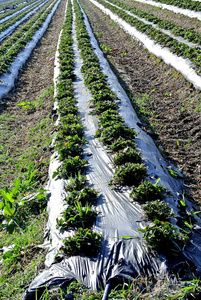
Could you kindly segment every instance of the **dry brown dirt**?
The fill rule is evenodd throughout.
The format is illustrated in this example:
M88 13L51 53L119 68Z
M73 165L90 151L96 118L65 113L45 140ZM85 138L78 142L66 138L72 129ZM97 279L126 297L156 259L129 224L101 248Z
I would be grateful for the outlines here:
M30 130L34 128L42 122L48 117L50 117L49 124L49 128L46 128L45 134L47 139L50 138L53 125L51 121L51 114L53 106L53 93L44 97L42 103L43 107L42 108L38 105L35 109L27 111L18 105L19 103L28 102L34 103L42 95L44 91L50 90L53 86L54 62L49 62L50 58L54 57L57 45L59 34L63 25L66 1L62 0L58 7L46 32L39 42L21 71L18 78L15 83L15 88L0 101L0 109L1 117L6 120L7 124L5 125L9 128L10 134L1 137L1 142L5 147L4 152L8 151L10 157L10 161L0 161L0 166L1 170L0 175L2 176L1 181L4 184L8 185L15 180L14 176L16 167L15 162L26 150L29 151L32 147L36 147L41 150L40 154L35 159L34 165L40 170L40 179L42 184L47 180L49 160L51 152L44 148L44 140L39 138L30 140ZM7 115L12 116L8 122L7 120ZM6 177L2 175L7 173Z
M105 45L110 49L106 55L114 70L119 77L120 82L127 90L127 92L132 100L138 114L140 111L136 99L142 98L147 112L146 117L141 115L142 122L146 129L155 140L156 144L162 149L163 155L175 163L185 176L184 183L191 188L185 191L188 198L199 204L201 203L201 191L200 187L201 181L201 119L200 112L196 112L196 108L200 103L201 92L195 89L182 75L175 71L172 67L165 64L158 58L151 54L141 45L125 32L114 22L90 2L87 0L81 0L81 3L86 11L91 25L100 45ZM150 131L150 128L154 129L154 133Z

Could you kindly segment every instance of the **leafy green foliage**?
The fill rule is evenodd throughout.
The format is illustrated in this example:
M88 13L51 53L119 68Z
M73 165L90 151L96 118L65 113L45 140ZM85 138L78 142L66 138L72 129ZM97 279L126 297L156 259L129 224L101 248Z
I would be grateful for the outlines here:
M66 238L64 241L64 252L65 252L70 255L76 255L83 254L87 256L92 256L96 255L100 247L102 240L102 235L92 231L91 229L87 229L79 228L78 230L72 238Z
M70 178L68 177L74 176L83 171L84 167L88 164L87 160L82 160L79 156L75 156L75 157L66 158L63 162L61 167L59 171L60 175L65 177L66 178Z
M147 203L142 206L145 212L149 219L153 221L156 219L160 220L161 221L167 221L172 217L174 217L174 215L171 209L168 205L167 203L162 203L164 202L160 200L156 200Z
M77 202L81 203L82 206L88 205L92 205L92 204L96 203L97 199L97 196L98 192L94 189L85 186L82 190L79 191L73 190L69 196L64 199L67 203L69 205L73 205Z
M61 160L65 160L66 158L76 156L80 156L83 152L82 146L84 145L85 141L85 139L80 139L77 134L73 136L67 136L63 139L64 143L62 146L59 142L59 144L57 144L56 148L58 151Z
M162 200L164 193L164 189L162 186L154 185L151 182L147 181L146 181L142 183L142 184L135 188L134 187L131 193L130 192L130 197L139 202L144 202L151 201L159 199Z
M154 222L154 225L147 225L144 229L140 229L138 230L144 233L144 238L151 247L166 254L167 255L179 255L181 252L183 248L188 241L188 235L184 232L180 231L173 225L169 222L165 221L167 222L160 221L156 219Z
M129 147L135 149L136 146L134 141L132 140L128 140L124 138L120 137L110 145L108 145L108 148L112 150L114 151L112 152L118 152L125 149L125 148Z
M116 140L120 137L127 139L134 139L135 135L135 131L127 126L121 123L115 124L116 123L111 123L111 125L101 130L101 141L106 144L109 145L110 145Z
M79 173L74 178L70 177L69 180L70 181L66 187L66 190L69 191L77 190L78 191L82 190L85 186L87 182L87 178Z
M123 150L119 151L119 153L114 157L113 161L114 165L121 165L127 163L141 163L141 155L139 155L133 148L129 148L129 147Z
M62 217L61 219L57 219L57 228L59 228L62 230L77 229L80 227L84 228L91 227L96 218L96 217L98 213L95 211L90 207L86 205L83 208L82 205L78 202L73 206L69 206L61 213Z
M115 170L115 174L114 178L110 184L125 185L132 186L132 185L136 186L146 177L147 173L147 171L145 167L141 164L129 163L125 163L125 164L121 166L117 169Z
M201 52L199 46L193 48L188 45L184 43L180 42L161 31L155 28L151 25L144 22L134 16L129 15L126 11L121 9L116 6L114 6L108 2L107 3L102 0L98 0L104 7L109 8L112 12L116 14L132 26L133 26L139 31L144 33L152 38L156 42L164 46L169 47L170 51L178 55L178 56L182 56L191 60L195 65L195 69L198 74L201 70L201 64L200 60ZM117 4L138 14L142 14L136 10L132 8L132 9L122 4L118 1L112 0L112 2ZM191 40L192 31L191 34L186 33L186 36ZM160 21L161 27L167 28L167 23L162 25ZM169 25L169 27L171 30L174 25ZM173 32L176 33L178 28ZM142 17L146 17L144 13ZM157 21L155 17L153 21ZM200 37L199 40L200 43Z
M15 58L18 53L25 48L27 43L31 40L35 32L41 27L48 15L51 11L54 4L52 3L48 7L44 7L39 13L26 24L21 28L21 30L16 33L3 44L0 49L0 56L1 54L0 61L1 68L0 71L0 76L4 73L9 70L9 67ZM29 104L23 104L28 108Z

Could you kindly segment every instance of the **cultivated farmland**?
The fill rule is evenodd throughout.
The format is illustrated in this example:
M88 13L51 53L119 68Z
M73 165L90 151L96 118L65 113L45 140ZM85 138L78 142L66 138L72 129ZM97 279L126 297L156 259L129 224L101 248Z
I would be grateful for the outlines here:
M7 3L1 3L0 28L0 96L0 179L0 218L1 224L0 251L0 299L67 299L120 299L168 299L169 295L177 299L188 299L192 296L199 300L200 295L199 278L201 274L200 247L201 153L201 106L200 102L201 88L201 25L200 2L194 1L187 3L178 0L173 8L171 1L148 1L106 0L54 1L44 1L16 2L16 7L3 10ZM120 290L112 290L120 283Z

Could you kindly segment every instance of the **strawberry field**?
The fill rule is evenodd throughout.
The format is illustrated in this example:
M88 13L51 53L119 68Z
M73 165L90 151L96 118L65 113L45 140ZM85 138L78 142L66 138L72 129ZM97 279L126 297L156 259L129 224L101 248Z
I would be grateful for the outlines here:
M200 134L201 120L200 91L201 87L200 66L201 51L200 2L196 1L181 2L157 1L98 0L62 1L40 1L18 4L15 10L1 10L0 39L0 96L1 126L0 167L0 218L1 222L0 253L0 299L121 299L188 299L200 297L199 281L201 272L200 249L200 205L201 195Z

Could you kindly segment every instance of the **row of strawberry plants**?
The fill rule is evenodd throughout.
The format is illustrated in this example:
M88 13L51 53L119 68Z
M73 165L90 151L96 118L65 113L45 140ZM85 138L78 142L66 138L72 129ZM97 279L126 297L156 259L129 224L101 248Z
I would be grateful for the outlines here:
M1 25L0 26L0 33L4 31L11 26L21 19L27 15L25 14L27 14L33 10L37 7L44 2L46 1L42 0L41 1L33 6L34 7L29 8L21 13L15 16L11 19L10 19ZM29 19L31 16L30 14Z
M131 7L131 6L116 0L110 0L110 3L112 3L124 9L129 11L134 14L142 18L145 18L146 20L158 25L160 28L164 29L169 30L174 34L177 36L180 36L184 38L190 42L201 44L201 35L197 32L191 29L187 29L180 26L176 25L171 22L162 20L153 15L154 14L149 13L139 10L135 7Z
M175 39L164 33L154 28L150 25L146 24L142 21L139 20L134 17L129 15L125 12L118 8L113 6L110 4L102 0L97 0L97 2L98 2L104 6L124 20L129 24L134 27L141 32L142 32L161 45L168 47L170 51L178 55L178 56L182 56L191 60L191 62L195 65L196 71L199 74L201 70L201 50L198 46L194 48L190 47L187 45L183 43L179 42Z
M76 13L77 33L78 47L80 48L83 61L82 71L84 75L84 80L92 95L92 104L94 111L99 117L99 127L95 136L100 138L100 141L104 143L113 153L113 161L115 169L115 175L110 184L123 186L125 185L133 187L129 197L141 203L145 203L143 207L150 220L154 221L155 225L155 234L157 237L157 244L152 237L147 238L148 229L153 227L147 226L144 230L140 230L144 233L144 238L155 248L165 251L163 246L165 241L169 246L169 250L175 251L188 240L187 232L180 231L169 222L172 215L171 209L162 200L165 196L165 191L163 187L145 180L147 176L147 170L142 163L141 154L136 152L135 138L135 134L134 130L128 127L118 113L117 98L108 85L106 76L102 73L97 56L94 53L93 48L90 43L90 37L86 29L84 22L84 18L77 3L75 3Z
M35 0L32 1L28 2L19 4L17 8L16 8L14 12L12 11L14 10L11 10L6 13L4 13L0 15L0 20L1 20L9 16L13 17L11 15L16 12L26 7L26 6L30 6L31 4L35 4L33 3L37 1Z
M200 11L201 9L201 3L199 1L185 0L180 1L182 0L153 0L156 2L163 3L171 5L177 6L181 8L197 11Z
M29 31L29 29L33 27L40 19L46 11L46 10L50 11L55 1L56 0L52 0L50 3L46 4L46 6L31 20L21 28L18 32L14 34L5 42L1 45L0 50L0 55L2 56L17 42Z
M61 218L57 218L57 228L63 231L72 229L77 231L73 237L69 237L64 240L64 245L63 250L68 255L76 255L78 254L93 255L97 253L100 247L102 239L102 235L92 231L92 226L98 213L91 206L97 202L97 191L88 186L86 177L81 174L88 162L82 159L83 151L83 146L86 142L84 135L83 126L81 123L81 118L78 114L77 100L74 98L73 83L75 76L73 72L74 64L74 55L72 47L73 40L72 35L72 26L73 18L71 1L68 1L67 13L65 22L63 28L59 49L60 71L59 79L57 85L58 112L60 116L60 120L58 128L58 133L56 139L56 149L59 155L59 159L62 163L56 174L69 181L66 189L68 196L63 200L66 208L61 214Z
M6 42L0 47L0 56L1 54L0 63L1 68L0 71L0 75L1 75L7 71L8 71L10 66L18 53L25 48L27 43L32 40L33 35L35 34L38 29L42 26L47 17L51 11L56 1L57 0L54 0L54 1L48 8L46 7L34 18L27 24L23 26L21 30L15 34Z

